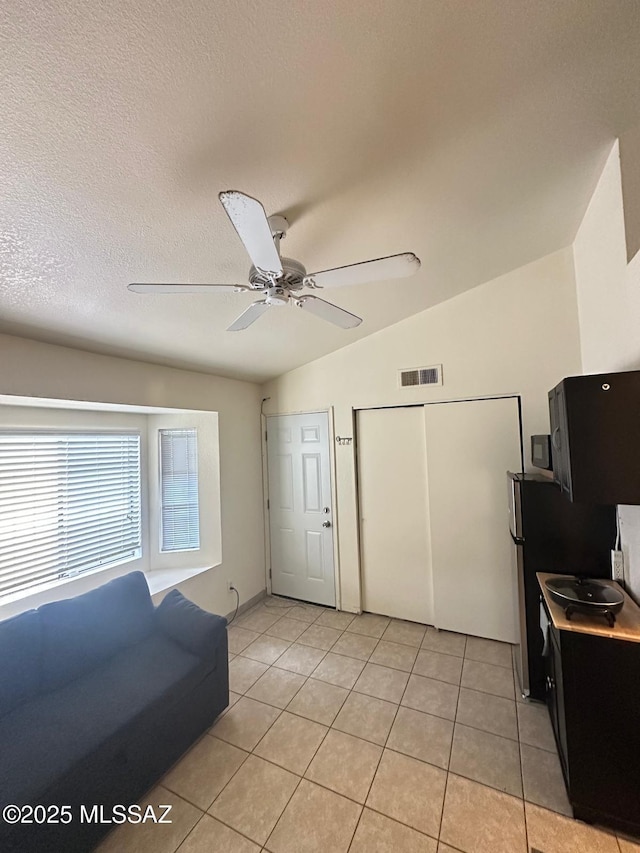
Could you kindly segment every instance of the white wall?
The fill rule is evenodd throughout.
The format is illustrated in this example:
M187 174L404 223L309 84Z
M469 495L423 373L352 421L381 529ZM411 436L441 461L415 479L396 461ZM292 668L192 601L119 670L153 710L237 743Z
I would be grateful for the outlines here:
M282 376L262 387L264 395L272 398L264 405L267 414L334 408L335 433L342 436L353 436L353 409L363 407L508 394L522 394L525 445L530 434L549 432L547 393L563 376L580 372L580 351L572 252L568 249L549 255ZM338 541L342 608L355 611L360 608L357 502L353 446L334 446L337 499L336 526ZM443 363L444 386L431 388L398 389L397 370Z
M254 384L125 359L103 356L0 334L0 394L93 402L203 410L219 412L221 518L222 522L222 564L181 584L180 590L201 606L218 613L227 613L233 609L236 597L226 589L227 579L232 579L239 590L242 603L265 589L264 547L260 429L260 388Z
M617 142L611 152L573 244L580 331L582 365L584 373L640 369L640 254L627 265L627 256L619 152ZM627 580L634 596L640 599L640 506L620 507L622 536Z

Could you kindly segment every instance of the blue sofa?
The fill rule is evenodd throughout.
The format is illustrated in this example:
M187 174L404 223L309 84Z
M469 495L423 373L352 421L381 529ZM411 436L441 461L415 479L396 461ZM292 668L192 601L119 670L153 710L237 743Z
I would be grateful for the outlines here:
M91 850L111 827L107 824L80 821L80 806L102 805L107 816L115 805L133 805L213 722L229 704L226 619L201 610L174 590L154 609L144 575L137 571L75 598L51 603L0 623L0 814L6 805L70 806L71 823L10 825L0 817L0 850L4 853L78 853Z

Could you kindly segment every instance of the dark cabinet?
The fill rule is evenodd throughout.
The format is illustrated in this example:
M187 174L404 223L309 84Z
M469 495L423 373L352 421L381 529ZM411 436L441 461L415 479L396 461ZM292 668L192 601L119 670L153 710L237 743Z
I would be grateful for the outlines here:
M546 660L546 697L552 724L558 746L558 751L566 782L569 778L569 771L566 726L566 717L564 699L564 687L562 671L562 659L559 646L558 632L552 628L550 632L548 654Z
M640 370L618 373L591 375L566 378L549 393L549 400L554 478L571 501L599 504L640 504Z
M604 824L632 834L640 834L640 728L637 717L640 700L640 643L557 629L550 623L545 658L546 668L547 702L569 797L576 818Z

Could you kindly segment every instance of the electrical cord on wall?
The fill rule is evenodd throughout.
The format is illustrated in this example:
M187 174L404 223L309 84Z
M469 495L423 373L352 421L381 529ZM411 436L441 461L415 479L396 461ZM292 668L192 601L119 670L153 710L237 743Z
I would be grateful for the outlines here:
M233 616L227 623L228 626L232 624L236 617L238 612L240 602L239 595L238 591L235 586L231 585L229 589L236 593L237 602L235 610Z

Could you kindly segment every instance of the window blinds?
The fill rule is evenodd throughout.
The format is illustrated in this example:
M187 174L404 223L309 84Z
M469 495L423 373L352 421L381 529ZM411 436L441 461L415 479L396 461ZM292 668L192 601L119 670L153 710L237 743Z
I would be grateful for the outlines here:
M141 539L140 436L136 434L27 432L0 433L0 596L16 592L141 555Z
M160 452L161 532L161 551L166 552L172 551L195 550L200 547L199 524L197 429L186 429L166 430L159 430Z

